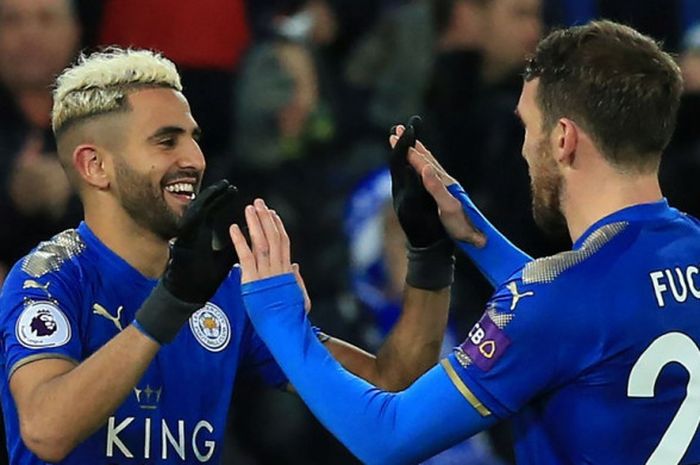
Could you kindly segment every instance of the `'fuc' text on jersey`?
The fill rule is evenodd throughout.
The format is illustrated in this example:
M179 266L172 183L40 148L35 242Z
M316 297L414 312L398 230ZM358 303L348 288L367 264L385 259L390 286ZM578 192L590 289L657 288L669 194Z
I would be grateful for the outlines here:
M677 303L684 303L690 296L696 299L700 299L700 290L696 284L697 276L700 270L697 266L691 265L685 268L677 267L652 272L649 274L656 299L659 307L664 307L666 304L666 300L670 295Z

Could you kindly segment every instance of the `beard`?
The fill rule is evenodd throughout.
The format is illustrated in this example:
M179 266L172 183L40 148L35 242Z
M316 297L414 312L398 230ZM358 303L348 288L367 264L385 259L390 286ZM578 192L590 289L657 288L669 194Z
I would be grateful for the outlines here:
M564 187L563 178L559 172L545 137L539 144L536 156L539 157L536 165L531 172L531 186L533 218L538 227L548 235L557 238L564 236L568 233L567 223L561 208L561 198Z
M154 185L147 175L139 174L116 156L115 163L117 182L117 190L122 207L138 225L152 232L160 238L167 241L177 236L179 231L179 223L184 211L176 212L167 204L164 195L164 186L169 180L192 175L191 169L186 172L179 171L164 176L159 185ZM195 174L198 179L199 174Z

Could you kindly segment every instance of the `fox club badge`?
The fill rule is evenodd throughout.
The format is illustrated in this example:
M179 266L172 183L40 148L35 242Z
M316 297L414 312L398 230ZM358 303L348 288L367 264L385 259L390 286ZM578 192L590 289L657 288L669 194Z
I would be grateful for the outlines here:
M16 325L16 336L18 341L24 346L31 349L48 348L60 347L66 344L71 338L71 329L67 316L52 302L33 302L26 306L18 318Z
M192 333L200 344L206 349L212 352L220 352L226 348L231 338L231 329L229 320L225 313L217 306L211 302L207 302L205 306L195 312L190 318L189 323Z

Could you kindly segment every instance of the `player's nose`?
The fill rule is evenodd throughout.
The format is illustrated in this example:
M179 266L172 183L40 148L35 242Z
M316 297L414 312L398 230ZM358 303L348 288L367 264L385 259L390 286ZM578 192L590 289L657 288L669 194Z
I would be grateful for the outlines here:
M182 151L178 160L178 164L180 168L194 169L201 172L205 169L206 165L204 154L198 144L193 139Z

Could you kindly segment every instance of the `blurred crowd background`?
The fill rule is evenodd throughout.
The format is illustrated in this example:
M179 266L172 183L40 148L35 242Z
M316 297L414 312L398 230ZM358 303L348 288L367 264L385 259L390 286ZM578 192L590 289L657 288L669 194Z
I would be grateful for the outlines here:
M416 113L424 116L422 139L494 223L517 244L536 257L569 248L566 238L544 238L531 221L528 173L520 154L522 130L513 113L520 92L522 62L549 29L603 17L625 22L663 42L676 55L684 73L685 89L676 134L664 157L661 180L667 196L676 207L698 216L700 210L700 59L700 0L65 0L0 0L0 282L10 266L39 242L80 222L82 210L58 162L49 120L52 81L79 53L114 44L160 50L178 65L193 113L203 129L202 148L208 160L207 181L227 177L249 198L260 195L281 214L292 237L294 258L299 262L313 301L312 320L327 332L372 350L377 348L398 315L405 262L401 232L389 206L390 181L386 171L389 128ZM240 379L231 412L230 440L225 444L225 464L351 464L357 462L317 424L295 396L265 391ZM460 258L445 348L460 341L480 314L491 290L470 264ZM494 465L513 461L506 424L430 461L435 464Z

